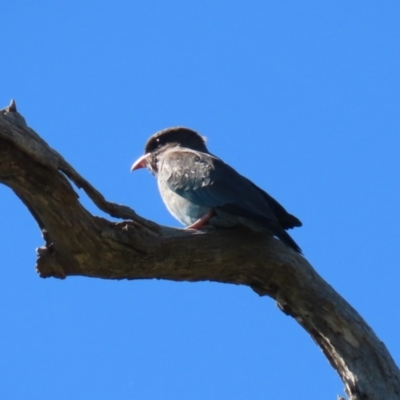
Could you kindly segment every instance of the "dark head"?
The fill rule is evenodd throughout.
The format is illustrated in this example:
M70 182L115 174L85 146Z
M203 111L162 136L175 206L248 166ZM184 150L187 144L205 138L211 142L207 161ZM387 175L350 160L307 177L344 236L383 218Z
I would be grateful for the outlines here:
M150 137L146 144L145 149L145 154L153 152L165 146L169 147L173 147L178 145L187 148L198 151L204 152L208 152L208 151L205 145L205 139L196 132L190 129L182 127L172 127L160 131Z
M205 139L196 132L190 129L182 127L172 127L160 131L151 136L147 142L145 148L145 154L136 161L132 166L131 171L141 168L148 168L153 174L157 172L157 163L158 155L163 151L173 147L179 146L202 152L209 153L205 145Z

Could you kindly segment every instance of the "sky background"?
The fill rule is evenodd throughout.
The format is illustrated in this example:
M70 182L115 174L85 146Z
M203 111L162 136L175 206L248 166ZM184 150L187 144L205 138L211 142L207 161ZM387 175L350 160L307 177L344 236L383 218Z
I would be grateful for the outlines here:
M27 123L111 201L131 206L138 213L161 224L179 227L161 202L154 178L145 170L129 174L131 163L143 153L144 142L157 130L176 125L191 127L207 137L209 149L264 189L303 221L304 226L291 232L314 268L365 318L399 364L400 360L399 172L400 128L400 3L396 1L189 1L99 1L3 1L1 7L1 109L13 98ZM0 269L0 399L93 399L97 400L208 399L334 399L343 392L343 384L311 337L291 318L284 315L270 298L261 298L248 288L212 283L177 283L165 281L112 281L75 277L64 280L40 279L34 269L36 248L44 243L34 219L10 189L0 185ZM81 200L93 214L102 215L81 192Z

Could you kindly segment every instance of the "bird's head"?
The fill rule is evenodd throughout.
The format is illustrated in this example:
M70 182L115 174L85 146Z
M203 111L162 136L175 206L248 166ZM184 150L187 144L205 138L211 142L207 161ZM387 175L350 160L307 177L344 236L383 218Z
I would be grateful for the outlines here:
M150 137L145 146L145 154L138 159L131 167L131 171L142 168L148 168L154 175L157 171L157 159L160 154L166 150L173 147L181 147L208 153L208 151L205 145L205 138L200 135L196 132L190 129L182 127L172 127L159 131Z

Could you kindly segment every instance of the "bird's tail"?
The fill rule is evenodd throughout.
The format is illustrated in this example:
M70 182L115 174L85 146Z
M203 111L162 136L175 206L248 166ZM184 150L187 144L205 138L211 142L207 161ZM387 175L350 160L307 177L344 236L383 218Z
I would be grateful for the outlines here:
M275 236L276 236L283 242L300 254L302 254L302 250L292 238L277 222L272 225L272 229Z

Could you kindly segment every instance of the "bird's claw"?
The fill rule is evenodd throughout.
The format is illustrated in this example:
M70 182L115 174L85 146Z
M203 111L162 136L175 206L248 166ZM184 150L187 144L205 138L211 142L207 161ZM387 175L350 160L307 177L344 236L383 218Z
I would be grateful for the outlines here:
M185 230L190 229L199 229L203 227L207 222L208 220L214 216L214 212L215 211L211 210L209 212L199 219L192 224L186 227Z

